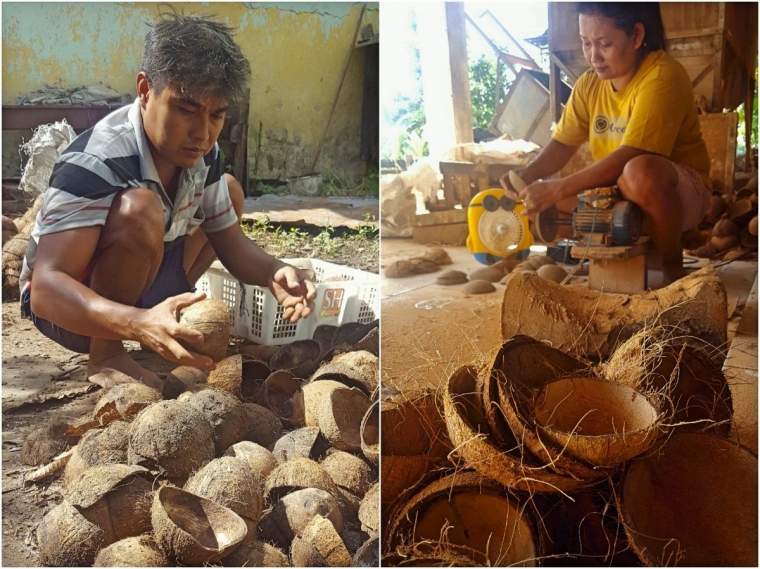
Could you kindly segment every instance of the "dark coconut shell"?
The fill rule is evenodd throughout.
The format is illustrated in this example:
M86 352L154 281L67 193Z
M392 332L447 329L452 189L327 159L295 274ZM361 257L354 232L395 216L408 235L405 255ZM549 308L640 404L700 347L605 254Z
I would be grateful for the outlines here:
M244 400L266 406L266 401L263 395L263 385L266 379L271 375L272 371L267 362L255 359L244 357L242 364L241 396Z
M200 370L189 366L179 366L167 375L163 385L162 396L165 399L176 399L183 393L187 391L194 392L206 388L207 374Z
M682 565L687 566L756 566L758 551L758 497L757 490L758 468L757 457L746 449L726 439L705 434L679 433L669 438L661 448L631 462L625 473L622 489L618 494L618 505L631 546L645 564L656 566Z
M312 340L299 340L281 347L272 357L270 361L270 366L272 370L288 370L296 376L303 378L308 377L319 364L320 346L319 342Z
M391 549L395 549L407 539L413 542L428 541L438 541L445 530L447 546L466 550L475 562L469 565L507 566L533 563L542 553L542 545L533 520L529 514L529 509L520 504L515 497L505 492L502 486L473 472L461 471L432 483L410 498L395 514L389 526L387 539ZM456 525L450 523L453 518L457 520Z
M243 436L246 440L259 444L264 447L268 448L281 437L283 430L283 426L280 420L273 412L266 408L255 403L246 403L243 405L248 419L248 426Z
M289 426L294 426L290 421L293 417L294 412L292 398L301 389L304 384L304 380L298 378L289 371L281 370L271 373L264 381L261 392L263 401L267 407L279 417L283 422Z

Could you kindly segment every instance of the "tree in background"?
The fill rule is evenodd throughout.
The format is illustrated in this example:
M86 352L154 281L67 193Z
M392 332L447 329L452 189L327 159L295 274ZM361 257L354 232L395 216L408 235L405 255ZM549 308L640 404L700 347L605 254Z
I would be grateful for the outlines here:
M473 127L487 129L494 117L496 105L495 97L497 80L497 65L502 65L498 58L489 58L481 54L477 59L471 59L469 63L470 79L470 87L472 110L472 119ZM499 87L498 103L502 103L512 81L507 80L502 70Z

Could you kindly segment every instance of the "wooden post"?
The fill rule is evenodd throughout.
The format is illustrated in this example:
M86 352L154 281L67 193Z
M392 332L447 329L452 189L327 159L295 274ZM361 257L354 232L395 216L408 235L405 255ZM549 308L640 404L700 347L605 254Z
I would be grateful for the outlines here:
M472 107L471 103L469 70L466 44L465 15L463 2L446 2L446 13L447 33L449 45L449 55L451 74L456 140L457 144L473 142Z

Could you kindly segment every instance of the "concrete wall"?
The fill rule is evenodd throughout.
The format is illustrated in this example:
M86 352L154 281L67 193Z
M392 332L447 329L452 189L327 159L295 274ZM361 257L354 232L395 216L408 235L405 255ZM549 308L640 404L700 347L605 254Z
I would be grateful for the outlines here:
M279 179L308 173L325 126L349 50L362 4L358 3L277 2L229 3L174 3L176 9L185 13L210 13L237 30L236 40L250 61L252 69L248 146L249 175L253 176L259 124L262 132L257 177ZM20 95L55 82L67 86L103 82L119 92L135 95L135 76L138 71L143 39L163 3L55 3L3 2L2 7L2 104L15 104ZM353 53L341 93L316 170L325 173L332 170L358 182L366 167L359 157L364 61L363 49L356 49ZM3 169L18 162L17 142L19 133L3 133ZM379 33L377 2L368 3L361 28L370 23Z

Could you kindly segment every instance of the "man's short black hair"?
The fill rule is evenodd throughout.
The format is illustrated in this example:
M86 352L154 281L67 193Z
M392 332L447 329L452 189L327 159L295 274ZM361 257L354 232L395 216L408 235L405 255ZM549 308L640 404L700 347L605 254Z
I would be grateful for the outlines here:
M251 73L249 63L239 47L232 39L233 29L206 15L183 15L172 12L161 16L152 26L145 39L140 69L146 74L152 88L159 92L165 87L170 86L189 96L197 96L207 93L225 97L229 101L239 100L245 94Z

